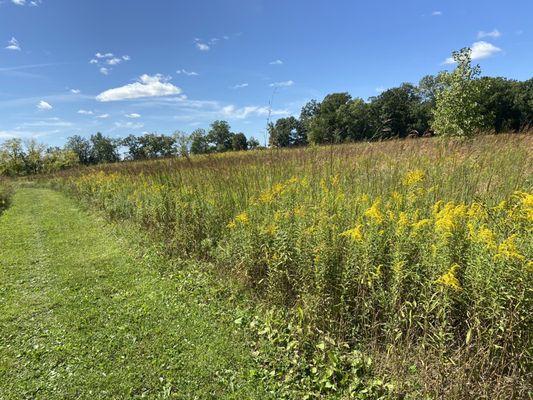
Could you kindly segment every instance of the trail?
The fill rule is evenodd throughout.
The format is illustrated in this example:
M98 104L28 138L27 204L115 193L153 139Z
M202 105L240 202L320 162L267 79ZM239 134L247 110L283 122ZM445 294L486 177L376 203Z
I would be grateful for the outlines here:
M192 267L178 267L152 250L149 245L139 247L131 228L122 228L106 223L98 217L79 209L74 201L55 191L44 189L20 189L14 196L12 206L0 216L0 399L118 399L147 398L152 399L267 398L259 383L253 380L253 362L239 330L233 322L236 311L234 305L217 289L210 286L208 275Z

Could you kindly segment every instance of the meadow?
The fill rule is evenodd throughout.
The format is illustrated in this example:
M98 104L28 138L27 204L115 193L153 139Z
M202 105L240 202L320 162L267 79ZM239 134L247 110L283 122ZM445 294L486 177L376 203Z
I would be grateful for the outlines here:
M332 396L344 397L348 393L366 393L367 398L527 398L531 393L533 233L532 153L533 137L527 134L483 136L469 141L421 139L289 149L278 149L104 165L61 172L45 180L115 220L128 220L148 231L171 256L210 262L214 274L237 283L256 301L262 312L241 321L256 339L258 357L268 378L289 398ZM372 381L365 380L371 370Z

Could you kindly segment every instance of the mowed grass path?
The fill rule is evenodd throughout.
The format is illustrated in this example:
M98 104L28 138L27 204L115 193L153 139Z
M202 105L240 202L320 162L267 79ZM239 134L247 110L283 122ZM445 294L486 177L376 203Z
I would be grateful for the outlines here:
M56 192L44 189L20 189L14 196L12 206L0 216L0 399L77 399L176 398L190 399L227 398L243 399L268 397L253 378L254 364L238 326L233 322L238 312L224 290L211 286L209 275L192 266L178 267L147 245L143 246L133 229L106 224L103 220L76 207L75 202Z

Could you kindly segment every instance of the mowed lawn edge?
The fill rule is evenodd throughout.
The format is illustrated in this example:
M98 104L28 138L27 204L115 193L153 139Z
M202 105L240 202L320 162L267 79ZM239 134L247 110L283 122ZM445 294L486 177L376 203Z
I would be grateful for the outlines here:
M80 210L73 200L53 190L24 188L17 191L13 198L12 206L0 216L0 399L31 399L213 398L269 398L260 383L254 380L254 362L241 329L233 322L243 310L225 289L212 284L212 277L201 268L191 264L175 266L172 261L159 254L153 244L143 241L141 233L125 224L109 225L93 214Z

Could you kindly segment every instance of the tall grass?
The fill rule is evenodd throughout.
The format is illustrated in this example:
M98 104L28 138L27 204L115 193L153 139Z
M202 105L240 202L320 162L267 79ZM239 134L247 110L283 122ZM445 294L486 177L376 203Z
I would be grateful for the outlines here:
M240 278L264 303L298 311L300 322L315 332L327 332L339 341L364 348L381 361L379 370L391 379L406 380L411 370L427 383L416 388L421 394L461 398L468 391L473 396L519 396L527 393L531 353L533 246L532 137L525 135L482 137L468 143L425 139L232 154L103 166L55 176L53 183L115 218L132 220L155 234L173 254L212 260L218 269Z

